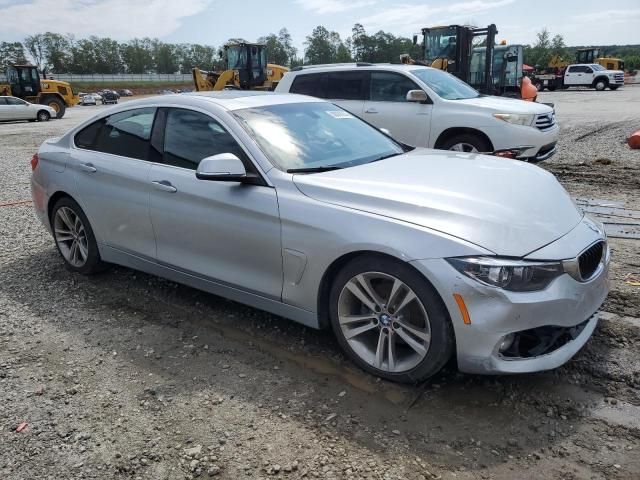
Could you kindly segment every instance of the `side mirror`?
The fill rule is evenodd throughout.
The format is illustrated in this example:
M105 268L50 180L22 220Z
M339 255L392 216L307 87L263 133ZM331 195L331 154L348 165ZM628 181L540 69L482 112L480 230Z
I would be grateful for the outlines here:
M422 90L409 90L406 95L406 99L408 102L427 103L428 101L428 97L426 93Z
M200 161L196 171L196 178L203 180L237 182L241 182L247 177L247 173L243 163L237 156L231 153L224 153L207 157Z
M413 45L417 45L418 41L418 37L415 33L412 38Z

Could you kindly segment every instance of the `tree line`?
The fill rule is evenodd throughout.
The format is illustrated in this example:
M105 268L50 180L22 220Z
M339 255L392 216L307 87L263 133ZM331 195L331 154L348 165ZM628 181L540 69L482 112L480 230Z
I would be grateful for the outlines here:
M224 47L189 43L169 43L149 38L135 38L126 42L119 42L111 38L94 36L78 39L71 35L46 32L27 36L22 42L0 42L0 65L3 71L8 64L29 62L51 73L102 74L133 73L137 74L150 73L168 74L175 73L189 73L194 65L206 70L224 69ZM316 64L358 61L375 63L386 62L398 63L401 54L408 53L415 58L421 58L420 48L408 38L381 31L369 35L361 24L354 24L350 35L345 38L323 26L317 26L305 39L304 50L300 56L287 29L258 38L256 42L266 44L269 62L291 67L306 64ZM546 28L537 34L536 43L524 47L524 60L526 64L545 66L555 54L572 61L575 49L567 47L561 35L552 36ZM640 59L638 46L608 47L604 53L610 56L619 56L625 60L629 69L640 68ZM224 43L247 42L241 38L233 38Z

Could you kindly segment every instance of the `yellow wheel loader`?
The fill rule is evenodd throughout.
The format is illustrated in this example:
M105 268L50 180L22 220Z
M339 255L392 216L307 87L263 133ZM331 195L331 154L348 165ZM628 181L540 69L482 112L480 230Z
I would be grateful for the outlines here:
M56 118L63 118L67 108L75 106L79 100L78 96L73 93L71 85L67 82L49 79L44 75L42 79L36 66L28 65L12 65L7 68L6 75L9 84L0 84L0 95L11 95L25 100L32 103L48 105L56 111Z
M224 50L226 61L226 70L222 72L203 71L196 67L192 69L194 84L196 91L217 91L227 89L258 90L274 90L280 80L289 69L279 65L267 63L265 46L261 44L238 43L225 45Z

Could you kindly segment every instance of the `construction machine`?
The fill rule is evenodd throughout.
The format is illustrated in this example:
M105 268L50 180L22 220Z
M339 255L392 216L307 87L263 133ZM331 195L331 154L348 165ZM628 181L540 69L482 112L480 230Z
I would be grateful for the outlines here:
M74 94L71 85L67 82L50 79L47 79L46 73L43 73L43 78L41 78L37 67L32 65L10 65L6 70L7 84L0 84L0 95L11 95L33 103L48 105L56 111L56 118L63 118L67 108L75 106L79 101L78 96Z
M483 28L455 25L422 28L422 45L424 60L413 60L407 55L401 55L401 62L425 65L447 71L475 88L483 94L509 96L534 101L537 95L537 91L530 81L523 73L523 47L519 45L496 44L497 29L495 23ZM414 44L418 43L417 35L414 35Z
M224 56L226 60L226 68L223 72L203 71L196 67L192 69L193 78L196 91L217 91L227 89L256 90L274 90L280 80L289 69L279 65L267 63L267 55L266 46L262 44L238 43L224 45Z
M575 64L586 64L590 63L594 64L598 64L609 70L620 70L624 71L624 61L621 59L613 57L600 56L600 48L583 48L577 50L576 53Z

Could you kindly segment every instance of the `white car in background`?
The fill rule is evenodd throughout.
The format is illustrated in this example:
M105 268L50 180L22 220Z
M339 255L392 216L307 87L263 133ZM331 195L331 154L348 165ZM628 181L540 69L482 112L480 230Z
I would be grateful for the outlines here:
M86 94L81 97L81 104L84 105L96 105L96 97L92 94Z
M555 154L559 131L552 106L502 97L482 95L461 80L443 71L424 66L356 63L350 64L297 67L285 75L276 88L277 93L297 93L327 99L377 127L387 129L395 139L411 146L470 152L489 152L508 150L511 157L537 163Z
M29 103L19 98L11 96L0 96L0 121L13 121L17 120L42 121L47 121L52 118L56 118L56 111L52 108L46 105Z

